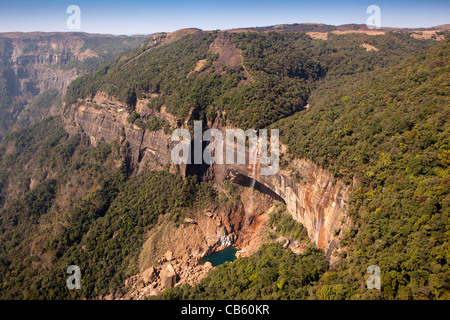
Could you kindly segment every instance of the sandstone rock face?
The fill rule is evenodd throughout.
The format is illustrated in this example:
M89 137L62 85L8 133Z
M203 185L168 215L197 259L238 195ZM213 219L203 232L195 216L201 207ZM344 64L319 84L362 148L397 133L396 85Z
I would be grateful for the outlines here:
M346 215L347 199L351 188L338 180L334 179L332 174L308 160L302 159L294 159L288 164L287 168L281 169L274 175L262 175L245 165L230 164L214 165L208 169L211 183L219 188L223 188L223 180L228 179L245 186L249 186L251 179L255 178L255 188L274 197L278 200L284 201L293 218L301 223L306 227L309 236L319 248L323 248L329 261L335 261L335 249L339 248L337 238L341 231L350 226ZM87 101L78 108L72 107L64 114L68 132L84 131L89 137L93 145L102 139L108 142L118 139L129 143L132 155L132 161L135 169L140 169L144 163L148 163L152 168L160 169L171 162L171 150L176 143L169 140L170 136L161 131L147 131L127 122L128 113L124 111L124 106L119 102L102 97L103 105L99 108L92 107L92 102ZM223 233L218 235L221 245L230 245L234 241L224 229ZM216 228L222 226L222 221L216 218ZM208 217L215 218L211 211L205 211ZM297 172L302 179L295 179L293 172ZM224 131L226 128L215 125L214 126ZM183 173L186 168L180 167ZM141 112L150 112L148 109ZM162 117L167 115L155 115Z
M71 81L82 74L74 68L63 68L60 64L68 61L70 55L73 51L81 48L83 43L68 36L41 36L36 33L0 33L0 96L11 101L1 105L3 111L0 115L3 119L0 129L0 138L16 124L17 120L33 99L41 93L50 89L56 89L63 94ZM50 108L44 116L56 115L56 110Z
M83 64L82 61L88 58L94 59L98 57L97 53L87 47L91 46L95 50L96 43L112 43L111 47L105 46L103 53L116 55L127 46L123 40L130 39L130 47L136 40L136 47L144 36L121 36L93 35L84 33L68 32L32 32L28 33L16 32L0 33L0 96L8 101L2 105L3 112L1 116L3 121L0 127L0 139L8 131L15 126L17 119L21 117L28 108L32 100L40 94L50 89L55 90L64 95L70 83L76 78L87 73L89 64ZM50 115L56 115L60 106L59 104L53 108L47 108L39 111L38 115L32 112L31 122L38 121ZM25 112L26 118L30 115Z
M336 237L336 230L347 228L349 225L346 217L348 196L350 192L350 187L339 181L333 182L333 175L327 171L322 169L310 161L302 159L296 159L289 165L299 171L303 178L301 182L295 182L290 173L286 170L280 170L276 175L268 176L261 176L257 179L285 200L288 209L294 219L302 223L308 231L308 235L316 244L319 248L323 248L326 254L326 257L330 260L334 251L338 245Z
M128 122L128 113L124 111L125 107L123 104L113 101L114 105L111 107L94 108L92 103L82 105L77 108L70 108L64 115L64 119L67 131L72 134L81 131L85 133L89 138L92 145L96 146L99 141L103 140L109 142L116 140L128 142L131 153L132 161L134 168L139 170L146 162L150 167L160 169L165 165L171 163L171 151L175 143L171 142L169 135L165 134L163 130L153 131L146 130L139 127Z
M332 174L308 160L302 159L294 159L286 169L280 169L275 175L257 175L256 180L260 185L262 192L273 192L284 201L294 220L303 224L307 230L310 238L320 248L324 249L327 259L334 262L333 254L338 245L336 232L349 227L349 222L346 215L348 195L350 191L350 187L339 181L334 181ZM251 176L247 167L242 165L228 165L227 172L230 179L243 184L247 183L245 179ZM296 182L289 169L295 169L302 177L301 181Z
M54 33L38 33L32 34L9 33L0 35L9 40L10 50L3 50L4 54L9 52L8 59L11 64L11 68L15 73L18 86L16 90L22 94L27 93L31 94L44 91L50 89L56 89L64 93L71 81L81 74L76 70L57 66L58 63L64 63L70 59L70 54L77 56L81 54L84 41L81 37L74 34L67 35ZM54 68L50 68L53 64Z

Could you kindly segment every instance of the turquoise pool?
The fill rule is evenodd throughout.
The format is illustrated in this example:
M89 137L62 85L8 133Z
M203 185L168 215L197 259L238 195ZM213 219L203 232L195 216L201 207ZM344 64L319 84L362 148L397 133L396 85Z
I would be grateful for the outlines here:
M202 263L209 261L213 266L217 266L226 262L227 261L234 261L236 258L236 252L238 251L235 247L231 246L228 247L224 249L213 253L209 255L202 258Z

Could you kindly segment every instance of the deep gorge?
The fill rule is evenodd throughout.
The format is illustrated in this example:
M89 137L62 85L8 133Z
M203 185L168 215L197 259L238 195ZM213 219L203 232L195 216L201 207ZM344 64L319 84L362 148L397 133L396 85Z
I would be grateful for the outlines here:
M333 264L335 260L339 234L349 227L350 223L346 215L347 204L350 187L338 180L333 178L332 174L306 159L293 159L286 168L281 168L277 174L270 176L257 175L255 185L258 190L269 195L276 200L283 201L294 219L306 227L309 237L318 247L323 249L328 260ZM102 96L102 103L109 108L93 108L88 101L78 107L72 106L63 113L68 133L74 133L80 130L86 134L94 146L103 139L108 143L118 139L129 146L134 172L139 172L145 164L154 169L162 169L170 167L172 171L176 170L171 162L171 150L175 143L170 140L170 135L161 130L151 131L143 129L127 121L128 113L123 111L123 107L121 103L113 99L109 100ZM225 178L245 186L251 178L251 173L246 165L229 164L219 165L214 164L210 167L203 165L179 165L181 175L198 175L202 180L207 181L220 188ZM293 176L293 172L297 172L302 177L299 182ZM141 112L145 113L145 103L139 103ZM156 115L167 119L167 115Z

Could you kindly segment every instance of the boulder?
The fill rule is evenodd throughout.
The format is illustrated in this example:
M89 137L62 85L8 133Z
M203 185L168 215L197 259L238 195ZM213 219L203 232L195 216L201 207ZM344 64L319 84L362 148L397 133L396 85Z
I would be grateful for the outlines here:
M174 256L173 258L173 253L171 251L167 251L164 255L164 257L166 261L170 261L173 260Z
M190 218L186 218L183 220L187 223L193 224L197 224L196 221Z
M167 264L161 271L160 274L161 282L164 288L173 288L176 283L177 279L177 275L175 271L173 266L171 264Z
M165 277L162 282L163 285L165 289L172 288L175 286L177 278L175 274L174 275Z
M147 284L151 283L155 280L157 275L156 276L156 272L154 268L155 267L151 267L147 269L142 273L142 277L145 284Z
M208 211L206 211L205 214L206 216L211 217L213 216L212 212Z

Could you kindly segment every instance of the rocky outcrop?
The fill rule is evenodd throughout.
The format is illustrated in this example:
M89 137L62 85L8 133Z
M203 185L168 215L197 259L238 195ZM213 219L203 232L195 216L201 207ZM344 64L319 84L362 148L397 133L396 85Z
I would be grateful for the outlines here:
M144 129L132 124L127 120L129 115L124 105L116 100L104 100L102 105L97 104L98 100L95 98L77 107L69 108L64 114L64 119L67 131L72 134L79 132L84 132L89 138L92 145L95 146L101 141L111 142L117 140L128 145L131 152L132 163L135 169L140 170L144 164L148 164L150 168L161 169L165 165L171 163L171 150L174 144L170 140L170 135L165 134L163 130L152 131Z
M123 50L139 45L140 41L144 41L144 36L130 36L94 35L83 33L62 32L64 33L53 32L49 33L39 32L26 33L15 32L11 33L0 33L0 117L4 121L0 121L0 137L15 125L22 112L28 108L35 97L48 90L56 90L63 95L72 81L76 78L87 73L95 64L110 60ZM44 107L39 108L39 116L34 120L38 121L49 115L56 115L56 110ZM100 56L94 51L99 43L103 44ZM85 59L91 59L85 64Z
M64 93L69 83L82 73L73 68L64 68L63 64L82 53L82 48L84 44L82 37L75 34L63 35L65 34L51 33L47 34L43 33L7 33L0 35L5 41L9 50L2 50L4 60L8 63L11 73L10 83L15 85L14 90L15 94L30 98L39 93L49 89L57 89L61 92Z
M335 179L331 173L319 167L309 160L301 159L293 159L285 169L281 169L274 175L257 175L256 180L262 192L268 189L282 199L294 219L306 227L310 239L320 248L324 249L327 259L334 263L335 259L334 251L338 246L338 236L345 229L349 227L349 221L347 217L347 204L350 187ZM247 184L250 174L246 166L238 165L228 165L228 178L243 185Z
M207 69L199 74L205 73L208 71L214 70L214 72L220 73L225 72L225 68L229 69L242 70L244 76L240 83L246 84L251 83L253 80L250 74L246 69L243 63L243 58L242 54L239 49L238 50L233 42L231 35L227 33L219 33L218 35L210 45L209 51L213 53L218 55L217 59L213 63L211 67ZM200 70L202 66L201 59L197 65L198 70Z
M209 262L202 264L197 262L192 267L183 268L181 260L176 259L171 263L168 262L159 264L155 267L151 267L143 273L140 273L126 280L125 284L127 288L127 293L121 296L117 295L114 299L131 300L139 300L149 296L153 296L161 293L165 290L184 283L188 283L194 285L204 278L213 267ZM152 278L148 278L148 274L152 274Z
M156 272L156 269L152 266L144 271L142 274L142 279L144 284L150 284L154 282L158 276Z
M151 230L147 240L144 244L140 254L139 261L140 273L126 280L127 292L122 299L140 299L146 296L160 294L166 289L187 283L193 285L199 282L213 267L210 262L202 263L201 259L206 255L226 247L235 241L245 229L243 227L245 215L241 209L233 210L216 207L193 213L191 217L186 219L186 223L177 227L170 219L170 214L160 217L157 225Z
M301 223L306 227L309 236L319 248L323 248L329 261L335 262L335 249L339 247L338 237L344 229L349 227L349 221L346 214L347 208L347 199L351 188L342 182L334 178L332 174L308 160L302 159L294 159L284 168L280 169L276 174L266 176L257 174L253 183L256 189L271 196L277 200L284 201L293 218ZM128 123L127 118L128 114L121 102L111 100L101 107L89 105L95 101L86 102L77 108L70 108L65 117L69 133L81 130L87 134L94 145L102 139L108 142L118 139L128 142L132 153L133 166L138 169L142 167L144 163L148 163L155 168L161 168L171 163L171 150L174 145L169 136L161 130L152 132ZM208 169L208 175L210 182L220 189L224 180L228 179L244 186L249 186L253 176L247 165L225 164L223 165L214 165ZM234 241L225 233L219 240L222 245L230 245ZM182 168L182 173L186 174L186 168ZM142 113L151 111L145 110L141 108ZM168 117L162 114L155 116Z

